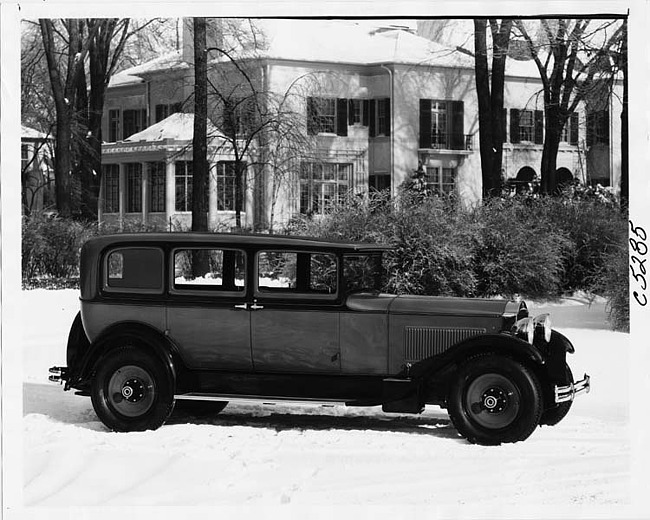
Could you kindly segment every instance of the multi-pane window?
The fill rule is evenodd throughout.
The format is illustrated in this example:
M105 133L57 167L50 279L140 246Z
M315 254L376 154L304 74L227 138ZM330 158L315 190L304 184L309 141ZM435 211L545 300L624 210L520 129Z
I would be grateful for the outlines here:
M159 122L173 114L182 111L182 103L174 103L172 104L157 104L155 107L155 122Z
M217 205L218 211L235 211L236 195L236 165L234 161L220 161L215 165L216 171ZM242 172L241 184L242 200L242 205L241 210L245 212L245 178L246 164L241 164Z
M193 163L190 161L175 161L175 211L192 211L192 169Z
M425 182L427 187L432 193L441 194L450 194L454 191L455 183L455 168L427 167L426 170Z
M145 122L146 116L146 110L142 109L130 109L123 111L123 138L125 139L143 130L146 126Z
M311 133L315 134L320 133L336 133L336 99L332 98L309 98L308 107L308 115L309 119L308 124Z
M320 163L302 162L300 172L300 212L307 214L324 214L336 204L342 202L352 185L352 175L353 167L351 163Z
M361 125L363 122L363 99L350 99L351 111L351 123Z
M149 210L152 212L165 212L166 187L165 164L164 162L149 162L147 164L149 179L148 188L149 186L149 196L150 206Z
M108 110L108 142L117 142L120 138L120 110L118 109Z
M109 213L119 213L119 164L105 164L101 166L103 171L102 175L104 184L104 212Z
M29 165L29 146L25 144L21 144L21 168L23 172L26 170Z
M519 114L519 137L520 141L534 141L534 119L532 110L521 110Z
M142 211L142 163L125 163L125 172L126 194L125 193L126 209L126 213L137 213Z
M388 99L379 99L376 104L377 108L377 131L376 135L389 135L389 104Z
M448 141L447 109L447 103L439 101L432 101L431 106L431 124L432 148L449 148Z

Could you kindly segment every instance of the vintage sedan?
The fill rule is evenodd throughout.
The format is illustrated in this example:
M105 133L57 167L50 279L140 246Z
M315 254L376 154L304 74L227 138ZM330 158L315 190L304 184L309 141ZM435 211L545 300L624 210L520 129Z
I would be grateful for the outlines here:
M428 403L447 408L456 429L472 443L495 444L524 440L540 425L555 425L567 414L575 396L590 390L589 376L575 383L565 357L575 350L569 339L552 329L548 315L530 317L525 303L496 299L478 299L382 294L382 246L283 236L197 233L160 233L152 234L121 234L90 239L82 248L80 266L80 311L71 327L67 347L67 367L52 367L50 379L91 398L94 409L106 427L120 432L159 428L171 414L176 401L215 401L214 412L220 411L230 401L236 401L337 403L352 406L381 406L385 412L420 414Z

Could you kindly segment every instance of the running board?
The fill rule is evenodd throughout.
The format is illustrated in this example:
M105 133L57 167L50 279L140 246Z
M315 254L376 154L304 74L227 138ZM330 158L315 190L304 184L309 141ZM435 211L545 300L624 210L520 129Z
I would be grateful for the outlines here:
M308 404L326 406L344 405L346 400L325 400L314 398L302 398L274 396L264 396L229 394L198 393L192 392L190 393L176 394L174 399L181 400L204 401L225 401L241 403L273 405L278 404Z

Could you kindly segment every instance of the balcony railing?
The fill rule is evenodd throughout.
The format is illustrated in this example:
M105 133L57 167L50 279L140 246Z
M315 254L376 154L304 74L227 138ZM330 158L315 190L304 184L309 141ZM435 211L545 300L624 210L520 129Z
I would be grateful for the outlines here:
M473 134L435 133L431 138L430 149L444 150L473 151Z

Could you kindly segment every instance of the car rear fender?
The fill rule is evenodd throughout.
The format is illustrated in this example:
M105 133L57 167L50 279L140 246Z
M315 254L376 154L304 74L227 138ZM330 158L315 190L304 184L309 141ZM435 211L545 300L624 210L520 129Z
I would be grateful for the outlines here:
M85 385L91 377L94 366L101 357L111 350L127 343L135 344L155 355L163 362L167 369L173 384L176 378L176 364L174 360L179 358L177 348L170 339L162 333L148 325L137 322L122 322L111 326L101 333L91 345L80 364L76 379L77 385ZM71 380L71 386L75 386Z

